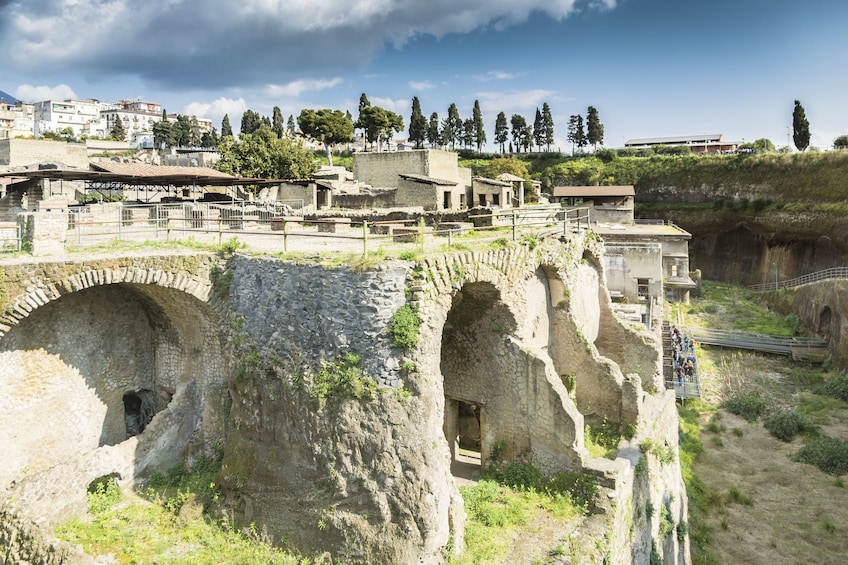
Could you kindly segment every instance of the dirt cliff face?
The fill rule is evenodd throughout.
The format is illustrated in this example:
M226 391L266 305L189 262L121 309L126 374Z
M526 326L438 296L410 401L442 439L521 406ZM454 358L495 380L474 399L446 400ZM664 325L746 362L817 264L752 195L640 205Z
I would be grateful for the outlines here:
M660 215L693 234L690 244L690 264L693 269L700 269L703 278L746 285L773 282L776 275L779 280L786 280L809 273L848 263L848 219L839 213L775 211L747 211L717 210L707 208L699 210L665 210Z

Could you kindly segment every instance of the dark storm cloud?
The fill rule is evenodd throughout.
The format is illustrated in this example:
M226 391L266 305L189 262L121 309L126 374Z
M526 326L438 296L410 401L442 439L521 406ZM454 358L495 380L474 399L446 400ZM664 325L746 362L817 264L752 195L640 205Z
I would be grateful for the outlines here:
M485 26L504 27L524 20L534 9L560 19L570 14L577 4L588 5L588 0L524 0L519 7L514 0L273 0L164 0L152 3L124 0L44 0L0 2L3 12L0 24L0 50L10 55L0 65L21 70L37 65L44 70L76 69L88 76L99 74L131 74L153 83L177 89L217 87L282 82L301 76L330 74L363 67L387 44L400 45L419 34L441 35L466 32Z

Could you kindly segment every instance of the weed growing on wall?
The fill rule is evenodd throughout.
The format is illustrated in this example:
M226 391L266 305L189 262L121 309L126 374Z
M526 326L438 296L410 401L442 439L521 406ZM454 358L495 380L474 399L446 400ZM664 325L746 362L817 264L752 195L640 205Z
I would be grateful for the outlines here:
M361 356L352 352L347 352L331 363L325 363L314 378L312 392L312 396L317 399L323 404L327 399L336 398L371 399L375 394L377 387L376 382L365 375L359 365L361 361Z
M417 311L411 304L403 304L393 315L390 320L388 329L392 345L405 351L411 351L418 343L421 320Z

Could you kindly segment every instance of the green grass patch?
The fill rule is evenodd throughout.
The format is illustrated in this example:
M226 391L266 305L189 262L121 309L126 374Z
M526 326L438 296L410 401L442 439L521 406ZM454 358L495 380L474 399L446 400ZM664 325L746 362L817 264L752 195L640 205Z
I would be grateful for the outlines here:
M579 515L585 512L590 500L597 494L597 487L589 477L572 473L559 473L552 477L544 477L533 465L517 462L512 462L485 472L477 485L460 487L460 492L463 496L467 518L465 533L465 550L462 556L449 558L448 563L457 565L461 564L494 563L503 560L509 552L510 539L528 525L536 513L545 512L557 519L565 520Z
M418 343L421 320L417 311L411 304L403 304L393 315L390 320L388 329L392 345L406 351L412 350Z
M586 447L592 457L599 457L614 460L618 451L618 445L622 437L617 427L607 421L603 421L600 425L586 425L584 437Z
M59 538L74 544L80 544L87 553L97 556L111 554L114 563L166 563L178 565L223 563L292 565L311 562L272 547L254 525L241 529L229 521L212 518L204 509L217 504L217 490L214 481L219 465L214 459L201 458L190 473L179 467L154 476L141 496L121 492L113 481L99 481L88 495L90 511L86 516L72 519L54 529Z
M361 361L361 356L352 352L347 352L331 363L325 363L314 378L312 396L322 403L331 398L344 399L369 399L373 397L377 388L376 381L365 375L359 365Z
M839 374L815 390L816 394L836 399L844 402L848 402L848 373L841 371Z

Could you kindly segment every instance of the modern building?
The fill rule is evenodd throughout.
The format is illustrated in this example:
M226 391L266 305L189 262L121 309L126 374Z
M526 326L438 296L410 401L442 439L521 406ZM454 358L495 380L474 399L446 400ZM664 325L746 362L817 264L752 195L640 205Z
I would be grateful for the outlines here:
M680 146L688 146L694 154L704 154L727 153L735 151L742 142L724 140L723 134L700 134L702 135L686 136L631 139L626 141L624 145L625 148L644 148L660 146L667 146L671 147Z
M664 298L670 301L688 303L690 290L697 285L689 276L688 243L692 235L672 223L659 220L634 220L634 207L635 191L632 185L618 186L569 186L553 187L553 199L564 205L587 207L589 212L591 228L603 238L605 245L605 266L607 285L614 300L660 307Z
M95 99L78 100L71 99L67 100L47 100L34 103L34 119L33 136L38 137L49 131L59 133L69 128L75 137L87 136L106 137L108 133L105 119L102 119L100 113L104 106L101 102Z

